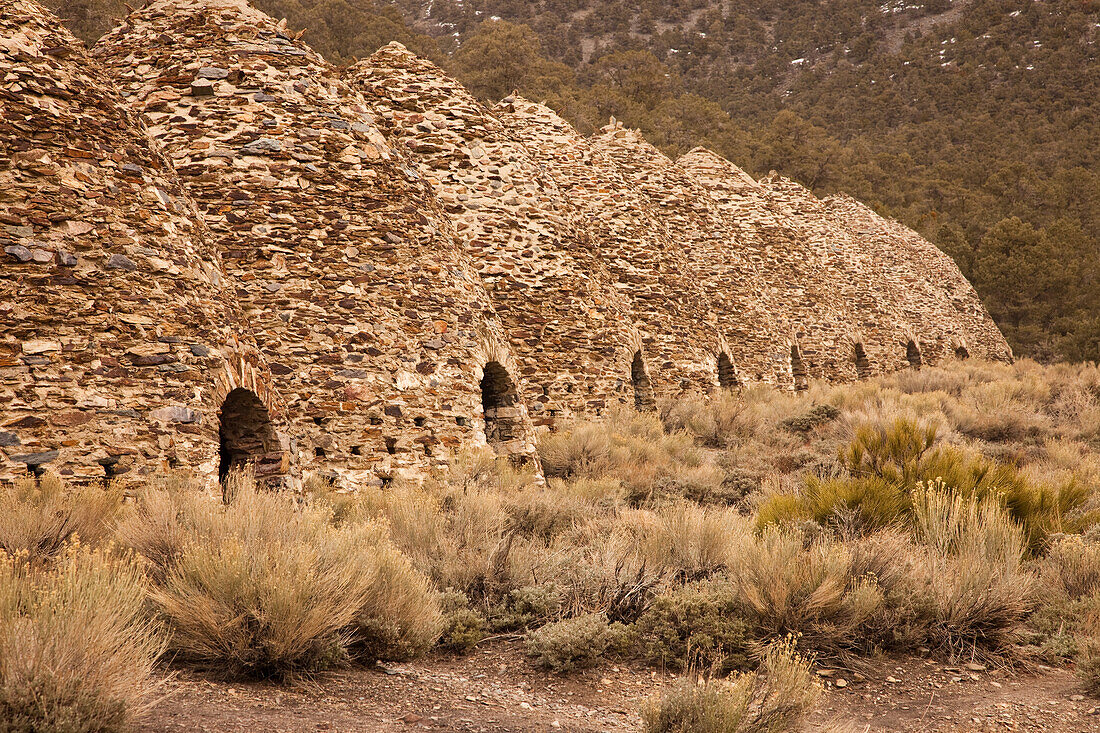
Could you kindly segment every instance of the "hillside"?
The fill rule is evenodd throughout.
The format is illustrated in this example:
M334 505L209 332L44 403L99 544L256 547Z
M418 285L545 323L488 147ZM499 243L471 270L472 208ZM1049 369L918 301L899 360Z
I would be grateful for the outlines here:
M1005 0L939 0L918 4L793 0L722 1L466 0L257 0L257 7L306 32L305 39L331 60L345 63L395 39L446 67L480 97L494 102L514 90L548 103L583 132L590 133L612 116L640 129L665 152L675 156L703 143L760 177L774 168L823 194L842 190L917 229L955 258L1018 353L1041 359L1100 359L1100 180L1100 1L1058 0L1021 5ZM107 28L107 16L123 14L118 0L53 0L87 41Z

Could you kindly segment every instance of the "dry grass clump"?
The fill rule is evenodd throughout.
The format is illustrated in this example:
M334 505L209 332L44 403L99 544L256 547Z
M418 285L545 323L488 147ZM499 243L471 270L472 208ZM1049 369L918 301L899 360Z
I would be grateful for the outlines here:
M328 507L256 490L250 482L236 482L226 505L192 492L148 491L121 524L118 537L148 560L155 583L150 595L156 610L172 630L171 648L183 659L235 676L284 678L315 672L343 659L356 636L368 653L406 656L433 640L439 624L434 598L425 582L389 545L383 528L368 522L335 527Z
M75 535L87 545L94 545L109 535L112 523L122 504L123 494L117 486L68 486L55 474L46 474L40 481L30 478L18 480L9 485L0 485L0 550L10 553L25 553L31 560L38 561L53 558Z
M789 641L775 644L768 648L758 672L742 674L726 679L711 679L701 683L683 678L662 695L659 700L651 700L641 710L646 733L785 733L797 731L820 698L820 687L813 677L808 662L793 651L793 645Z
M132 559L109 551L70 546L50 569L35 569L25 556L0 555L0 730L13 733L52 731L99 733L125 730L149 708L156 685L152 678L153 665L163 649L162 633L144 615L145 588L140 567Z

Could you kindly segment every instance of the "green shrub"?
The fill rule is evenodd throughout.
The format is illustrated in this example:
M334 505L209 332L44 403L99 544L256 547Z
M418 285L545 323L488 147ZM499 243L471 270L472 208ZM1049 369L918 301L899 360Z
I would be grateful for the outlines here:
M832 405L826 404L812 406L808 411L799 415L786 418L780 422L780 427L788 432L804 434L811 432L820 426L836 420L841 414L840 410Z
M343 659L357 627L366 632L389 634L371 650L372 654L391 641L397 651L423 647L423 638L434 636L430 610L425 617L409 606L430 602L423 579L394 557L383 527L370 523L333 526L331 512L320 504L298 503L292 496L257 491L249 484L238 484L227 505L191 493L147 491L119 527L119 537L149 560L155 584L150 595L156 609L172 630L171 648L183 659L235 676L282 678L315 672Z
M643 655L650 662L676 670L707 669L725 673L748 666L749 655L748 623L741 617L736 598L727 584L701 583L686 586L656 598L637 623L637 634Z
M808 662L794 652L789 641L771 646L765 656L759 672L741 674L728 679L711 679L700 685L689 679L681 679L656 700L643 705L642 714L646 733L793 733L798 730L820 697L820 687L813 677Z
M865 534L897 524L907 516L910 510L910 493L900 485L876 476L846 476L830 478L821 478L811 475L806 478L802 493L798 495L772 495L760 505L757 518L760 529L770 523L790 525L809 520L825 525L841 525L855 534Z
M157 685L152 679L153 666L163 647L162 633L144 614L145 586L139 565L130 558L72 546L49 570L36 571L25 558L0 555L0 731L7 733L36 733L40 731L62 731L76 733L107 733L127 730L149 707Z
M54 474L46 474L41 480L21 479L6 485L0 483L0 550L10 553L24 553L33 561L46 560L56 555L74 536L87 545L94 545L109 535L114 519L122 505L123 493L117 485L106 487L89 485L69 487Z
M494 631L507 631L524 630L532 626L547 624L561 613L562 601L561 592L553 585L547 586L526 586L509 591L501 605L490 614L490 625Z
M441 594L440 603L443 614L442 631L439 644L442 648L461 654L467 653L485 638L486 621L484 617L469 607L469 600L464 593L451 590Z
M606 614L598 613L579 616L548 624L527 634L525 640L527 651L539 666L560 673L591 667L599 663L607 653L620 651L626 646L628 628L618 623L609 623Z

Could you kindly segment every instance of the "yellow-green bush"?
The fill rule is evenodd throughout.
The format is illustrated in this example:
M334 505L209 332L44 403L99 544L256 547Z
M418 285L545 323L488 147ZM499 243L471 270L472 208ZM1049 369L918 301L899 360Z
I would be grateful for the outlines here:
M106 733L125 730L150 707L157 686L152 668L163 647L163 634L144 614L145 588L140 567L132 558L103 550L91 551L74 545L60 555L52 568L33 568L24 555L16 557L0 553L0 731L7 733L35 733L39 731L63 731L75 733Z
M600 613L579 616L548 624L525 635L525 645L528 653L539 666L560 673L596 666L607 654L621 650L626 644L627 629L621 624L608 622L606 615Z
M741 616L742 610L729 583L705 582L686 586L656 598L637 623L637 636L641 654L651 663L677 670L705 669L725 673L748 666L751 641L748 622Z

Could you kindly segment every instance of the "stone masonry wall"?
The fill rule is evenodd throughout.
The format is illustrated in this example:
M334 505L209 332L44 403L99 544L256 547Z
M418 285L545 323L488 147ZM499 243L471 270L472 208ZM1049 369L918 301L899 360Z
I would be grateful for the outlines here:
M270 422L279 425L284 409L253 346L240 329L240 319L208 236L167 161L149 145L139 122L103 80L103 71L52 15L30 0L6 0L0 24L0 324L0 482L47 469L76 480L139 479L174 466L189 466L213 484L218 468L218 407L230 390L244 385L268 403ZM285 475L289 468L282 436L274 435L254 456L267 476Z
M658 399L758 383L798 389L814 378L843 381L955 358L1012 359L1009 347L954 262L919 235L844 195L821 199L776 173L757 181L710 151L696 148L675 164L635 132L613 123L588 140L544 106L512 96L490 111L436 67L393 43L341 74L273 19L237 0L154 0L101 40L91 55L33 0L5 0L0 20L0 414L0 482L49 469L75 480L138 479L175 466L188 467L211 486L232 467L248 461L270 485L296 487L303 472L316 472L346 487L383 483L399 473L419 475L461 447L490 445L499 453L537 464L534 430L623 403L651 410Z
M493 110L512 136L521 142L577 210L599 255L608 269L614 286L629 303L632 320L642 333L654 393L660 397L679 396L688 391L707 392L719 387L717 360L720 352L716 315L681 242L667 231L664 220L652 211L649 201L629 184L612 161L549 108L519 97L508 97Z
M210 228L260 348L270 362L276 385L286 400L299 465L350 486L383 481L401 470L416 472L444 461L452 448L486 441L481 384L486 366L499 363L516 374L507 341L484 290L427 185L405 157L388 146L363 101L322 58L265 15L236 0L156 0L98 42L94 54L104 60L130 105L142 114L152 138L163 145ZM491 430L498 451L531 459L534 455L533 434L522 404L493 406L491 417L509 421L509 431Z
M385 132L411 151L451 217L503 321L519 364L522 397L536 425L552 426L559 418L575 414L599 414L612 403L633 401L631 374L633 355L642 347L643 338L628 320L625 300L611 288L609 274L578 214L521 143L467 91L431 63L415 56L399 44L390 44L349 69L350 79L385 119Z

